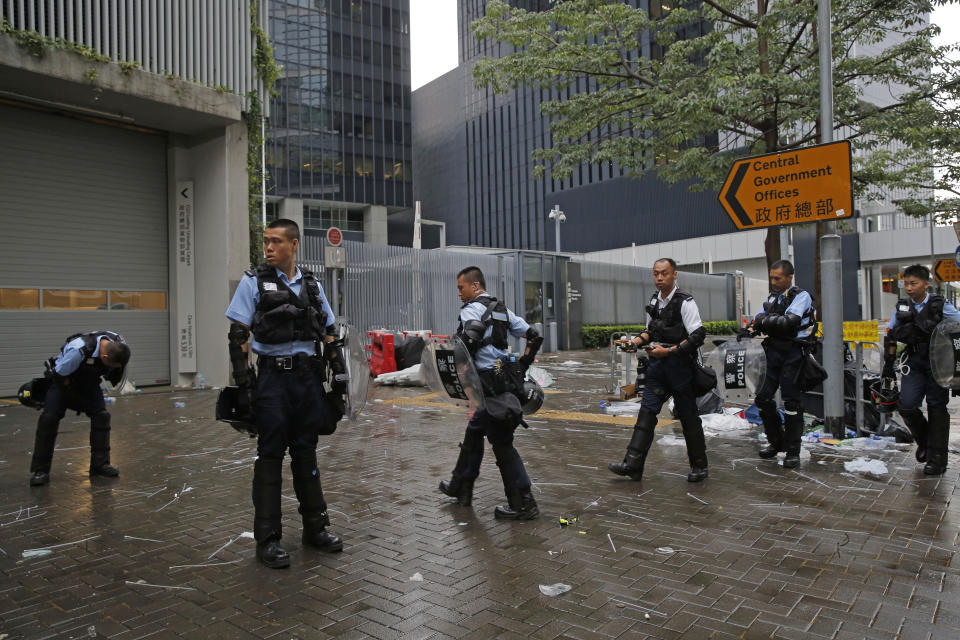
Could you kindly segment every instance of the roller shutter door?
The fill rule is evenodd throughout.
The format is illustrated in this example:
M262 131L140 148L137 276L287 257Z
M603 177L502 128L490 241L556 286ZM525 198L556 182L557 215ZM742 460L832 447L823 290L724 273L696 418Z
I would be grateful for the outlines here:
M5 241L0 256L0 369L0 395L13 395L22 382L42 372L42 361L57 351L68 334L93 329L113 329L126 337L133 353L129 375L138 385L165 384L170 380L166 147L166 137L35 110L0 104L0 235Z

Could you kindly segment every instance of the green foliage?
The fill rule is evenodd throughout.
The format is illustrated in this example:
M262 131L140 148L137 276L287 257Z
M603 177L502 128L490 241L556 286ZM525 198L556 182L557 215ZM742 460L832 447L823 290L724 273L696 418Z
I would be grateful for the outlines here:
M548 146L533 151L537 174L560 179L584 163L617 163L635 176L653 170L669 183L693 180L692 189L718 189L736 157L803 147L818 141L819 73L815 2L728 0L677 3L658 17L619 0L565 0L542 12L526 11L497 0L488 3L486 16L472 23L474 35L506 53L502 57L481 59L473 69L477 85L501 92L524 86L547 90L560 98L543 102L541 109L552 123ZM953 215L960 211L960 56L960 45L935 46L931 39L940 29L926 20L934 4L931 0L832 0L835 137L849 139L853 146L855 195L865 199L887 199L891 191L911 194L897 202L911 215ZM680 40L678 34L691 24L713 25L700 37ZM720 149L703 146L717 132ZM880 105L867 101L875 95L886 96ZM933 191L948 192L951 197L934 199Z
M96 81L98 77L98 69L91 67L84 72L84 76L88 81L92 83Z
M0 33L10 34L19 46L25 49L29 54L39 58L43 57L48 49L56 49L71 52L81 56L88 60L102 62L109 62L110 58L95 50L61 38L45 37L34 31L15 29L9 21L4 19L0 21Z
M131 62L121 61L119 64L122 73L129 76L132 72L132 71L141 67L141 63L139 61L135 61Z
M588 349L605 348L609 347L611 335L618 332L626 332L635 335L639 334L645 327L644 325L583 325L581 331L584 347ZM739 327L735 321L710 321L702 323L708 335L734 335Z

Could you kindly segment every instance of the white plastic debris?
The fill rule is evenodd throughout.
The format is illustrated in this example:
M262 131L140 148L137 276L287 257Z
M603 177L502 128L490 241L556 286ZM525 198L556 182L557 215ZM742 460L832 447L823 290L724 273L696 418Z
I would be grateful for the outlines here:
M560 366L570 367L575 366L580 366L584 363L581 363L577 361L572 360L568 360L561 363L560 362Z
M667 434L660 438L658 443L665 446L685 446L685 440L681 437L671 434Z
M672 547L666 546L662 546L664 547L659 547L655 550L659 553L663 554L667 554L667 555L675 553L675 551Z
M571 590L571 586L560 583L549 585L539 585L539 589L545 596L554 597Z
M30 549L22 552L22 557L26 559L31 558L40 557L52 554L52 551L49 549Z
M881 460L859 457L851 461L845 461L844 466L845 470L852 473L864 473L876 476L884 475L888 473L888 469L885 463Z
M710 414L700 415L703 428L708 429L714 432L720 432L744 430L749 430L751 426L748 421L736 415Z
M426 386L426 381L422 372L420 363L402 370L384 373L379 375L375 378L374 382L381 385L410 386Z
M424 578L420 572L416 572L416 573L412 575L409 579L409 581L419 582L423 582Z
M534 381L543 388L547 388L553 384L553 379L550 373L540 367L531 366L527 371L526 377Z
M611 402L600 406L604 414L611 415L637 415L640 409L640 402Z

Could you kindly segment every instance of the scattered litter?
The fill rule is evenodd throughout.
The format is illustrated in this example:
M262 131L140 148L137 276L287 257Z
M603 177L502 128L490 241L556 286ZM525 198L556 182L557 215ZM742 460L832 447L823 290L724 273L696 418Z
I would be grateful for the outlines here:
M885 463L881 460L859 457L853 460L845 462L844 465L845 470L854 473L860 473L872 476L880 476L888 474L888 469Z
M584 511L592 506L598 506L599 501L602 499L602 496L596 499L584 507Z
M659 612L636 604L619 600L615 598L611 598L609 602L614 602L622 605L636 608L645 611L653 613L653 614L666 617L665 614ZM645 614L645 619L649 619L649 614Z
M567 526L573 523L578 522L578 517L573 516L568 518L564 517L559 518L559 522L561 526Z
M800 476L823 486L829 489L833 488L828 485L818 480L794 470L794 474L795 473Z
M208 559L212 558L218 553L234 542L242 537L242 534L236 537L231 539L215 551L208 556Z
M44 556L53 552L50 550L54 549L83 543L100 537L100 535L95 535L79 540L41 548L24 550L22 553L22 557L26 558Z
M554 597L571 590L571 586L561 583L557 583L552 585L539 585L539 589L545 596Z
M199 564L181 565L170 566L169 569L196 568L218 566L240 563L240 559L235 559L237 560L214 563Z
M700 416L700 418L704 429L709 429L715 432L724 432L746 430L751 428L750 423L738 415L708 414Z
M650 614L648 613L644 613L644 618L647 620L651 619L650 618Z
M253 532L244 532L239 536L242 538L255 539Z
M380 398L376 398L375 397L374 402L382 403L383 401L384 400Z
M662 546L664 547L659 547L655 550L659 553L668 555L676 552L672 547L666 546Z
M583 530L578 530L578 534L583 535L587 535L587 532Z
M157 543L162 543L162 541L158 540L138 537L126 535L125 534L124 539L126 539L143 541L147 541Z
M543 388L550 387L554 381L550 373L543 369L535 366L531 366L527 369L526 377L534 381Z
M600 405L604 414L618 416L634 416L638 414L641 406L639 402L612 402L605 401Z
M186 403L177 401L173 403L175 408L185 408L185 404Z
M777 478L781 477L776 474L765 472L759 469L759 467L755 466L756 471L757 471L762 474L768 476Z
M409 581L419 582L423 582L424 578L420 572L416 572L416 573L412 575L409 579Z
M659 472L664 475L671 475L683 477L686 477L686 475L681 473L663 471Z
M383 373L377 376L373 381L377 384L388 386L426 386L426 381L421 369L420 363L399 371Z
M575 483L549 483L535 482L534 485L539 486L579 486Z
M649 518L648 518L634 514L623 511L619 509L618 508L618 513L619 513L647 521L653 521Z
M596 470L599 468L595 466L591 466L572 464L568 463L567 466L571 466L573 467L589 469Z
M29 558L40 557L52 554L52 551L49 549L32 549L30 550L26 550L22 552L22 558Z
M607 536L610 543L610 545L614 553L616 553L616 548L611 536L608 532Z
M552 556L555 555L559 555L563 553L563 550L562 547L560 551L556 551L548 550L548 555Z
M684 439L675 435L671 434L666 434L658 440L658 444L666 446L678 446L686 444Z
M708 505L709 503L694 495L689 492L687 492L687 496L692 498L705 505Z
M143 586L159 588L179 590L197 590L192 587L186 587L165 585L161 585L146 583L143 579L135 581L126 580L125 584L137 586Z
M466 522L460 522L459 521L458 526L466 526L469 524Z

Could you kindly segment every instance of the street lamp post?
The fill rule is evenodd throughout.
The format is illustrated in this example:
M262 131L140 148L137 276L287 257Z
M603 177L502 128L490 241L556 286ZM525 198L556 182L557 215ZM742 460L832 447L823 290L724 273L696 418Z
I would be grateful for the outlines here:
M560 224L565 222L566 218L565 214L560 208L558 204L555 204L553 209L549 212L548 217L555 222L555 253L559 255L560 253Z

